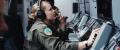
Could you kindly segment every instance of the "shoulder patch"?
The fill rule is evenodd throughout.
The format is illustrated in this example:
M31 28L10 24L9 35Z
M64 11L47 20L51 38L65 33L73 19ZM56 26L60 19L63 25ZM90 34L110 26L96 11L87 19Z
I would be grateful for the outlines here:
M52 35L52 30L50 28L46 27L44 30L44 33L47 35Z

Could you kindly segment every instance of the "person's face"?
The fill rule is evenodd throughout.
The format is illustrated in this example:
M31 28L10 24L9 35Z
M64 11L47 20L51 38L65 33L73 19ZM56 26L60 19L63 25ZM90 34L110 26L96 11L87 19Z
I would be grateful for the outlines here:
M46 2L42 3L44 4L45 8L44 10L46 15L46 19L48 20L52 20L52 21L56 19L55 13L55 9L54 11L52 7L50 4L51 3Z

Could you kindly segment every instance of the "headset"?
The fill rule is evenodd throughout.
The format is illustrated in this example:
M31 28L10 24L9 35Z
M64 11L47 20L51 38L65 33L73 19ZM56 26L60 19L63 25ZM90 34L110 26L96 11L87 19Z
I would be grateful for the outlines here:
M41 19L42 20L44 20L46 17L44 10L41 9L41 5L44 0L38 0L38 3L37 1L39 8L39 9L37 13L37 17Z

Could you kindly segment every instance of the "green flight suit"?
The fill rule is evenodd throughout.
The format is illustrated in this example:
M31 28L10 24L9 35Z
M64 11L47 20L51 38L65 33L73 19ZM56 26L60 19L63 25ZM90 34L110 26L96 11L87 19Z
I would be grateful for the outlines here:
M58 36L53 35L57 33L52 33L54 32L50 29L52 28L50 28L40 20L37 20L33 25L25 38L24 50L78 50L78 42L72 42L60 40L62 39ZM48 34L47 32L48 30Z

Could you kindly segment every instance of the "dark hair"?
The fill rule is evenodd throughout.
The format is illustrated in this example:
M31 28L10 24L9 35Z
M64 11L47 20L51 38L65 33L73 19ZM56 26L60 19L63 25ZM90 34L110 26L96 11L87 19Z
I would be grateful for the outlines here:
M58 10L59 10L57 6L55 6L51 7L55 10L55 9Z

